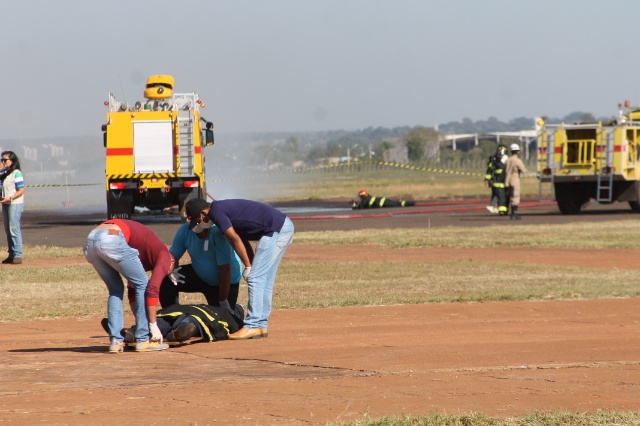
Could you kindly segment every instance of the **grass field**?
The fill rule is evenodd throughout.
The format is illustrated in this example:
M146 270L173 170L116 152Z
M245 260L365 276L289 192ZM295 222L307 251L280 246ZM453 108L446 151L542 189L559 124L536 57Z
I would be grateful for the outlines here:
M340 423L344 426L617 426L640 425L640 413L634 412L608 413L604 412L592 413L542 412L535 412L526 416L515 418L493 418L480 413L461 415L449 415L437 413L424 417L387 418L375 419L366 419L356 422Z
M498 262L476 262L460 261L436 262L360 262L347 259L342 261L303 263L288 260L280 266L274 298L275 309L344 306L514 300L626 297L640 297L640 272L632 270L612 270ZM640 223L625 221L624 226L618 222L599 223L597 227L587 223L558 225L528 225L500 228L501 240L487 239L487 228L466 228L444 227L418 232L414 229L377 230L373 232L310 232L296 234L296 244L377 244L388 250L416 247L458 247L484 249L500 247L500 241L510 241L512 245L541 248L640 248L640 241L629 238L629 233L640 234ZM20 268L5 268L0 278L0 321L20 321L37 318L93 317L102 315L106 289L91 266L87 265L44 268L24 266ZM60 258L81 256L81 248L29 247L28 251L33 258ZM516 282L493 279L497 271L506 274L515 273L521 278ZM203 301L200 295L186 295L185 302L198 303Z
M470 175L432 172L391 167L353 167L347 168L335 168L321 169L303 173L282 173L247 175L243 178L207 183L207 192L217 198L230 198L234 197L274 201L303 200L348 199L356 198L359 190L365 188L369 193L394 198L424 200L445 198L449 199L466 198L489 198L490 192L483 182L484 170L456 170L451 172L474 173ZM532 177L522 178L522 194L526 197L537 196L539 191L537 178Z

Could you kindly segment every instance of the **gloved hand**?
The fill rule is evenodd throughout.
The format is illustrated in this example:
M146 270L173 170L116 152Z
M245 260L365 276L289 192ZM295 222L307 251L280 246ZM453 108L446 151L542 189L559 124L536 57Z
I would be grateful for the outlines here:
M219 303L220 307L225 308L226 308L233 316L234 312L231 308L229 303L228 300L223 300L225 301L219 301Z
M247 279L250 274L251 270L251 266L248 266L244 268L242 275L245 280L247 280Z
M176 267L173 271L169 276L170 280L172 281L174 285L178 285L178 283L183 284L185 283L185 279L184 281L185 276L179 273L181 267Z
M163 341L163 337L157 325L157 323L149 323L150 337L150 341L157 341L161 343L161 345Z

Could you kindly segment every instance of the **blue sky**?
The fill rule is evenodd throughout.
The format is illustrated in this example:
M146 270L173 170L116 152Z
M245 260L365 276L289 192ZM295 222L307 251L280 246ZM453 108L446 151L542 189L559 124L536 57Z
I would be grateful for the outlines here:
M640 63L635 31L640 10L640 1L541 0L536 2L510 1L325 0L221 1L150 1L8 0L0 3L0 77L5 86L0 111L0 139L99 135L107 111L103 104L109 92L128 102L140 101L148 74L173 74L177 92L197 92L207 105L202 115L215 123L218 132L348 130L370 127L427 126L469 118L475 121L494 116L504 122L517 117L542 115L561 117L579 109L600 116L615 116L617 103L628 99L635 105L640 104L640 85L637 80Z

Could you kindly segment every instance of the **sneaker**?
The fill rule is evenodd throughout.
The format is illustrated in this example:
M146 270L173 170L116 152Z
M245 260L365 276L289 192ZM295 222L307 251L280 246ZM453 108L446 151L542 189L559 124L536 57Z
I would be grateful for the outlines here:
M170 342L183 342L188 340L196 335L198 330L197 326L191 322L186 322L181 324L175 329L169 332L166 337L166 340Z
M164 350L169 348L169 344L164 344L157 342L145 341L147 342L137 342L135 345L135 352L144 352L159 351Z
M245 316L245 311L244 306L238 303L237 302L234 309L234 313L233 315L237 318L241 320L244 320Z
M11 260L10 264L22 264L23 262L22 263L22 258L18 258L16 257Z
M9 257L5 259L0 263L5 264L11 264L13 261L13 257Z
M125 344L124 342L120 342L114 339L110 342L109 349L109 353L120 353L124 352Z

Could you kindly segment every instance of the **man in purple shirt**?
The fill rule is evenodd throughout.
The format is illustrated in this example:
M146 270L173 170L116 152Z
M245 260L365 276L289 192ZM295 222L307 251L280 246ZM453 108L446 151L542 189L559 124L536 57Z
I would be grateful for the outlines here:
M214 200L210 205L204 199L196 198L186 202L185 212L191 228L197 226L203 229L216 225L228 239L244 266L243 277L248 283L249 299L247 316L244 321L244 327L237 332L229 335L229 339L234 340L268 337L268 318L271 312L273 288L278 266L287 248L292 241L294 232L293 223L285 214L266 204L254 201L238 199ZM257 241L255 253L249 241Z

